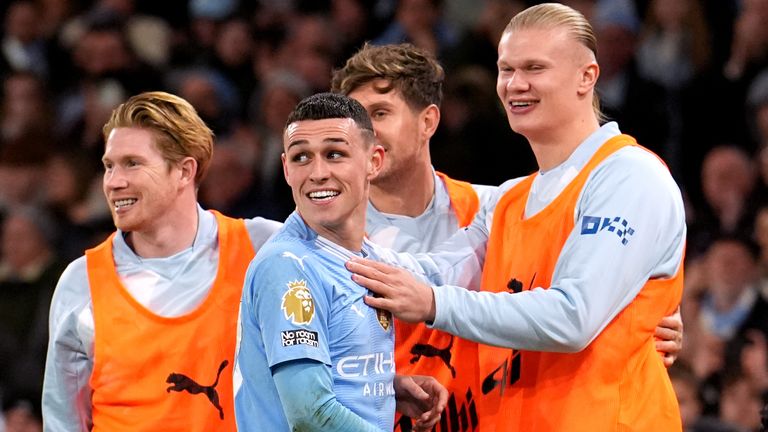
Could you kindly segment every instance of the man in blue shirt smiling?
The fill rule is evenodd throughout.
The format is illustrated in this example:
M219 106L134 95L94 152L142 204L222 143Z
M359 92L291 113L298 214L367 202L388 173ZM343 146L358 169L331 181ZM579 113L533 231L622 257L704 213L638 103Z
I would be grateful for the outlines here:
M274 430L392 431L397 392L399 410L417 420L417 429L428 430L437 421L447 399L447 392L432 377L395 377L394 331L390 313L368 307L363 300L368 291L354 283L344 265L351 256L378 258L377 248L365 240L365 217L370 179L378 173L384 156L383 148L376 144L370 120L363 106L346 96L324 93L307 98L299 104L289 118L284 133L283 173L292 189L297 209L286 221L284 226L264 247L250 265L245 281L240 314L240 333L235 371L235 405L238 428L243 431Z

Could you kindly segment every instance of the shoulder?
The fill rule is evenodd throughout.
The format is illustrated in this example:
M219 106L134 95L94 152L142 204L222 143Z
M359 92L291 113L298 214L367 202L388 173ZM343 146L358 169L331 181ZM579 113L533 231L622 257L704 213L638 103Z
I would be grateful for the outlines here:
M524 177L519 177L507 180L500 185L496 190L496 194L502 194L511 189L528 177L529 176L522 176Z
M579 207L581 211L600 212L613 216L613 213L628 215L633 215L634 220L652 224L661 230L685 231L685 212L681 193L679 187L662 161L654 154L642 148L633 146L620 149L603 161L591 172L581 193Z
M280 229L284 225L280 222L260 217L255 217L253 218L244 219L245 227L250 231L264 231L270 234Z
M620 149L607 157L601 165L611 165L631 168L634 170L652 170L667 173L669 172L659 156L648 150L640 146L631 145Z
M81 256L66 266L59 279L57 286L57 291L77 293L89 293L88 284L87 261L86 256Z
M472 187L478 196L481 206L493 199L493 198L498 191L499 187L497 186L482 185L472 184Z
M77 314L90 305L91 301L90 289L85 255L77 259L68 265L60 277L53 296L51 306L51 320L54 322L62 320L68 315Z
M307 256L306 249L297 239L283 238L279 233L265 243L257 253L249 265L246 276L246 285L260 285L267 284L276 279L282 279L285 277L290 277L298 271L302 271L305 267L304 262Z
M511 179L504 182L499 186L494 188L493 190L489 190L489 192L485 198L480 200L484 206L488 206L492 208L496 205L501 198L505 194L519 184L529 176L524 176Z
M313 261L313 257L316 252L311 249L306 241L296 237L281 229L268 241L264 245L258 252L252 262L250 271L259 273L262 275L274 275L279 276L286 273L293 273L297 271L304 273L308 272L309 268L309 262Z
M256 303L263 304L268 303L284 296L287 289L304 287L310 290L313 296L319 296L323 297L327 294L320 288L326 286L328 268L317 259L317 252L312 249L307 242L296 238L282 239L277 235L263 247L251 263L248 270L244 286L244 295L246 299L252 299Z
M244 219L245 226L255 250L259 250L266 241L282 227L282 223L260 217L254 217L256 218Z
M679 188L665 165L658 156L649 151L637 146L633 146L620 149L600 163L590 175L588 182L601 183L608 187L627 187L646 193L666 193L673 197L680 197Z

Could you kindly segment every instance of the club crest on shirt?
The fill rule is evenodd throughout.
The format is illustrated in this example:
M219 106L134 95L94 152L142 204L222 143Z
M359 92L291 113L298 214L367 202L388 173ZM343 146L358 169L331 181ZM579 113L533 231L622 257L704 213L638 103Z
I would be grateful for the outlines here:
M391 327L392 319L391 312L377 308L376 311L378 321L381 326L385 331L389 331Z
M312 320L314 315L315 309L314 301L305 280L298 280L287 283L288 290L283 294L281 307L284 314L285 318L295 325L304 325L309 324Z

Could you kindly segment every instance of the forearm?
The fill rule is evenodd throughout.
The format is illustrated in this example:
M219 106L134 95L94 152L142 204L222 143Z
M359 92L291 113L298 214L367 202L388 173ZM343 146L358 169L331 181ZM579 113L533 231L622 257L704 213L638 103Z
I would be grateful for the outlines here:
M668 183L659 172L662 168L654 166L651 174L643 176L631 175L632 165L641 161L632 158L628 163L613 166L612 170L593 179L594 186L587 186L580 202L574 228L562 248L551 278L549 289L536 289L535 285L520 293L472 293L453 288L434 287L436 311L435 327L484 343L528 350L573 352L583 349L636 297L648 280L669 278L678 273L682 261L685 230L682 203L670 179ZM583 229L585 215L631 215L632 234L626 239L609 230L592 231ZM667 310L659 303L658 318L648 315L640 325L649 332L649 339L660 318L674 310L672 306ZM659 164L655 159L644 164Z
M609 273L601 271L598 264L578 268L579 276L557 278L549 289L535 288L518 293L471 292L457 287L443 286L433 288L436 314L433 327L482 343L518 349L558 352L577 352L585 348L605 327L617 315L632 301L648 279L649 273L627 271ZM657 322L648 323L652 329Z
M87 385L81 386L79 390L70 394L60 389L56 389L47 383L43 388L42 401L43 430L47 432L73 432L90 431L92 427L91 406L91 390ZM50 375L46 374L45 381L51 381Z
M519 349L558 352L575 352L580 350L591 340L590 331L584 328L578 308L559 290L541 290L529 291L517 294L505 293L475 292L452 286L434 287L437 315L432 327L484 344ZM544 326L545 321L554 324L549 327ZM541 313L546 310L546 317Z
M42 411L45 431L56 432L71 432L88 431L92 428L91 407L91 397L92 393L89 383L92 367L92 361L83 350L79 349L80 343L75 339L62 335L52 334L47 356L42 396ZM72 332L63 332L68 335Z
M482 227L478 226L473 228L458 231L448 240L440 245L428 254L422 253L417 254L399 253L386 249L379 250L380 260L388 264L406 269L426 282L435 285L442 285L447 284L460 286L473 290L479 290L482 268L485 257L487 233Z
M341 432L381 432L381 430L372 425L337 401L332 388L332 379L331 372L325 364L311 360L296 360L281 364L274 368L273 376L283 409L289 424L293 430L312 431L322 431L331 430Z

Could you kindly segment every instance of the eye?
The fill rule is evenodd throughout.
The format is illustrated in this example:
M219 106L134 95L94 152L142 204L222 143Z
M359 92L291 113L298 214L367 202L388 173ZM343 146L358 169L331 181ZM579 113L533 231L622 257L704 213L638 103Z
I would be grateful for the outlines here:
M328 159L339 159L343 157L344 157L344 153L340 151L334 150L335 151L330 151L327 156Z
M371 119L374 120L380 120L386 116L387 112L383 110L374 110L370 115Z
M137 160L133 159L128 159L126 162L126 166L129 167L135 167L140 165L140 164Z
M103 167L105 171L108 171L112 169L113 165L111 162L103 162Z
M303 163L305 162L309 159L306 153L297 153L291 157L291 161L297 163Z

